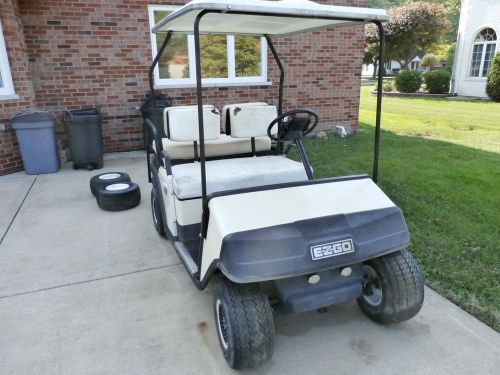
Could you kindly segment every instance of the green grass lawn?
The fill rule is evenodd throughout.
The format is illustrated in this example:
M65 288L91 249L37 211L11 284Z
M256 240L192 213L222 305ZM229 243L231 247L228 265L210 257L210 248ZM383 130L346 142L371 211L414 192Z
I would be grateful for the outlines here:
M383 109L379 185L404 212L412 239L409 250L419 262L427 285L448 298L495 329L500 332L500 104L480 101L463 101L444 99L384 98ZM307 150L317 178L365 172L371 174L375 109L375 98L369 95L370 87L362 87L359 132L344 139L332 134L325 140L318 139L307 141Z

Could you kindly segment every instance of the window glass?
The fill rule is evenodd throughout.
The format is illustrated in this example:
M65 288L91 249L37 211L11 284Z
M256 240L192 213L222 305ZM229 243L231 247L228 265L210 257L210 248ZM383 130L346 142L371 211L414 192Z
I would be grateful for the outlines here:
M205 83L216 84L260 84L267 81L267 45L263 38L250 36L200 35L200 44L201 73ZM194 39L193 35L182 35L174 33L165 49L155 70L155 83L161 85L195 85L196 72ZM177 8L165 5L148 5L150 25L152 27L174 11ZM166 33L155 34L151 33L152 48L153 56L156 55L165 39Z
M471 65L469 75L471 77L487 77L490 66L495 54L497 36L495 31L490 28L485 28L478 33L475 39L472 54Z
M488 73L490 66L495 54L495 50L496 44L487 44L486 47L485 57L484 60L482 76L485 77L489 74Z
M498 39L494 30L490 28L485 28L487 29L484 29L478 33L475 39L475 42L480 42L495 41Z
M171 39L158 64L159 75L160 79L175 79L190 78L189 64L188 43L187 35L183 35L173 34ZM156 24L170 13L170 11L154 11L154 19ZM161 47L162 43L165 41L166 34L162 33L156 35L156 40L157 52Z
M9 60L6 47L1 21L0 24L0 101L4 95L9 96L15 95L14 87L11 75Z
M205 78L227 78L228 76L227 42L227 37L224 35L202 35L200 38L200 53L202 77Z
M236 77L246 77L261 76L261 40L259 37L249 36L235 36L235 61Z
M483 46L482 44L475 44L473 50L472 57L472 61L471 65L470 74L471 77L479 77L480 68L482 56Z

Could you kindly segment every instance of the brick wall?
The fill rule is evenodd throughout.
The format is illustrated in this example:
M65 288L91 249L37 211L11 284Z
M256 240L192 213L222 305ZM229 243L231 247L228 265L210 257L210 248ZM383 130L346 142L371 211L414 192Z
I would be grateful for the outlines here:
M106 151L120 151L141 148L141 126L140 115L137 109L148 90L147 70L151 60L151 54L147 3L181 5L187 1L162 1L132 0L116 2L104 2L93 0L42 0L35 3L28 0L18 0L24 32L37 107L51 109L59 118L62 110L100 106L104 115L103 130ZM363 41L363 26L354 26L347 28L275 39L275 45L286 67L285 95L284 110L305 107L318 111L321 127L330 128L338 123L354 130L357 124L360 77ZM205 103L213 104L220 108L230 102L263 101L277 104L279 73L270 54L269 56L268 80L273 82L273 86L232 87L228 88L208 88L204 90ZM165 89L163 92L174 98L174 105L195 104L195 89ZM367 0L331 0L322 2L340 5L365 6ZM64 138L64 132L59 120L58 135Z
M0 4L0 19L2 26L16 94L19 95L19 99L13 100L0 100L0 123L6 124L6 131L0 131L0 175L19 170L23 168L14 130L10 128L9 119L12 114L20 110L34 106L34 94L26 52L26 48L23 33L19 8L15 0L3 0Z

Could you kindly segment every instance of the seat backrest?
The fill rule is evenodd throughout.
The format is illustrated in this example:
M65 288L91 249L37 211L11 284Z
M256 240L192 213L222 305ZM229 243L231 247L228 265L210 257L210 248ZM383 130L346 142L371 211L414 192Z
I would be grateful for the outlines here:
M232 104L224 106L222 112L222 127L224 131L225 134L230 135L231 133L230 114L230 110L236 108L248 107L259 106L266 106L269 104L262 102L252 102L248 103L244 103Z
M234 138L239 138L262 137L267 136L267 130L269 125L277 116L277 110L275 106L267 105L262 105L258 106L253 106L233 107L229 109L231 133L229 134ZM277 130L276 126L273 130Z
M199 141L198 107L196 106L189 106L167 107L164 111L164 119L165 133L170 140L181 142L190 142ZM210 105L203 105L204 135L205 140L215 140L219 138L220 132L220 114L214 106Z

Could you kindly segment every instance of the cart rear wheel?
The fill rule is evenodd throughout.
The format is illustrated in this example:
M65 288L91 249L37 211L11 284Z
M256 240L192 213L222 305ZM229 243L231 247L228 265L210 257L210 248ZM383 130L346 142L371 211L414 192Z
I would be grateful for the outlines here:
M269 359L273 355L274 341L274 326L273 315L269 300L259 284L236 284L222 277L215 286L214 307L216 330L224 357L231 368L238 369L255 367Z
M151 208L154 225L156 230L161 236L165 236L165 229L164 229L160 205L159 207L158 193L157 189L153 187L151 191Z
M364 282L363 295L358 298L358 303L365 314L371 319L379 323L398 323L409 319L416 315L420 310L423 304L424 296L424 286L417 263L406 250L397 252L364 262Z

